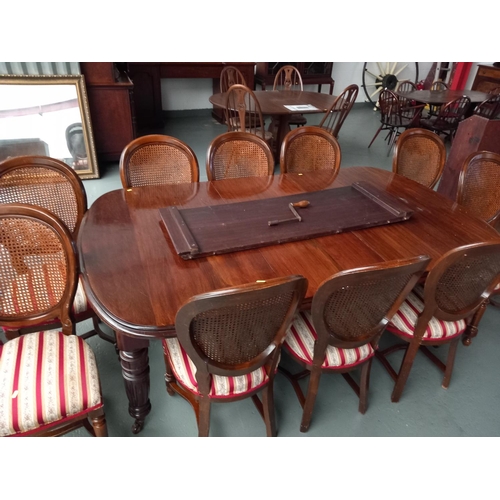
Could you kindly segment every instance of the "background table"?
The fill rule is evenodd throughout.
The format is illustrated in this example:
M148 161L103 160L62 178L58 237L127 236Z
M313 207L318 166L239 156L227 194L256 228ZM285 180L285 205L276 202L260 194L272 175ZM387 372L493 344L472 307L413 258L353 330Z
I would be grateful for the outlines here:
M149 339L172 336L176 313L180 306L194 295L216 289L291 274L301 274L309 280L305 303L310 302L321 282L338 271L423 254L431 256L430 269L438 257L456 246L487 240L500 240L498 233L489 225L468 215L454 202L415 182L387 171L366 167L342 168L337 177L329 171L195 183L111 191L96 200L86 214L80 229L78 244L84 285L89 300L101 319L116 331L122 371L129 403L129 413L135 419L134 432L139 432L150 409L148 351ZM317 238L185 261L176 252L170 240L161 229L159 209L167 206L196 207L268 198L349 185L358 181L369 182L379 189L396 196L414 212L409 221Z
M475 105L480 103L489 98L489 94L483 92L470 90L444 90L440 91L436 90L417 90L409 92L394 92L399 96L424 104L437 105L437 106L446 104L462 96L467 96L471 101L471 106L469 117Z
M279 124L273 132L278 155L284 138L290 129L288 122L288 118L293 114L326 113L337 97L327 94L305 91L255 91L254 93L259 103L263 115L270 116ZM211 103L218 107L225 108L226 104L226 93L213 94L209 99ZM288 105L307 105L308 103L318 109L311 110L292 111L285 107Z

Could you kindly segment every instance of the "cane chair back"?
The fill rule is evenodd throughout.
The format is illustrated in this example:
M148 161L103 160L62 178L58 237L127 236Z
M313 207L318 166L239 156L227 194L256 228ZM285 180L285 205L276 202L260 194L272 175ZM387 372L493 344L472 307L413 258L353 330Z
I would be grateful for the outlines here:
M496 94L476 106L474 110L474 115L482 116L488 119L500 119L500 94Z
M263 117L259 103L253 91L244 85L237 84L230 87L226 94L225 120L228 126L228 132L247 132L258 136L268 143L272 151L273 147L273 133L265 130Z
M285 348L306 371L293 375L283 368L281 370L292 383L303 409L301 431L305 432L309 427L321 373L342 373L359 398L359 412L364 413L367 407L367 396L370 365L380 337L387 323L392 317L424 271L429 262L427 255L414 258L340 272L321 284L313 299L311 312L303 311L295 316L285 341ZM297 381L310 371L309 386L305 397ZM361 383L358 385L347 373L362 367Z
M286 135L281 147L280 162L280 169L281 173L300 173L321 170L331 170L337 173L340 167L341 159L341 150L337 139L325 129L314 126L307 126L292 130Z
M352 108L356 100L360 88L354 84L346 87L342 93L337 97L329 110L327 111L319 125L321 127L329 131L334 137L338 138L339 131Z
M106 427L95 359L91 350L84 340L74 335L74 323L71 314L71 305L75 296L78 278L77 258L71 235L63 222L47 210L26 204L0 205L0 278L2 293L0 309L0 324L12 329L60 318L63 332L47 331L32 333L10 340L0 348L0 435L55 435L83 425L95 435L106 435ZM93 426L86 419L92 414Z
M420 120L421 127L434 131L435 133L444 135L452 140L455 134L461 120L462 121L470 106L471 100L466 96L462 96L442 106L441 107L437 116L433 118Z
M246 86L246 82L244 77L240 70L233 66L226 66L221 70L220 81L220 92L223 93L228 91L230 87L236 84L240 84Z
M228 132L215 138L211 143L207 152L206 168L208 181L230 178L235 178L259 176L268 176L274 174L274 162L273 155L267 143L262 139L256 135L245 132Z
M76 241L80 225L87 208L87 200L85 191L82 181L73 169L61 161L53 158L41 156L20 156L7 159L0 164L0 204L11 203L23 203L44 208L58 217L66 226L70 232L74 241ZM76 322L92 319L93 329L80 335L85 338L98 334L102 339L114 343L114 337L103 331L100 327L98 317L89 305L83 287L80 281L73 307ZM59 321L45 323L40 323L30 328L25 325L20 329L12 329L4 328L8 339L22 334L44 329L56 328L60 326Z
M176 328L177 338L164 340L164 348L167 371L167 381L169 388L185 397L195 408L200 437L209 434L210 401L224 402L251 397L265 419L268 436L276 435L276 429L272 398L272 387L280 356L281 348L288 326L307 289L307 280L300 276L289 276L219 290L196 296L181 307L176 317ZM264 406L255 394L263 389ZM188 368L181 367L187 356L190 362ZM187 368L191 373L190 377L183 376Z
M494 226L500 218L500 154L486 151L473 152L465 161L460 172L457 191L457 203L465 207L468 213L485 221Z
M42 207L50 211L62 220L71 233L74 239L76 239L80 225L87 208L87 199L83 184L76 172L63 162L53 158L42 156L20 156L7 159L0 163L0 203L25 203Z
M396 383L392 395L392 402L399 401L411 369L415 356L419 349L445 373L442 383L443 388L447 388L450 383L457 346L461 336L466 330L467 324L493 291L500 278L500 243L494 241L467 245L450 250L437 261L427 277L423 288L419 285L412 291L391 321L386 329L404 341L383 351L378 351L377 356L382 362ZM387 355L400 348L404 348L406 352L398 372L394 370L387 359ZM426 346L450 344L446 365L430 351Z
M119 165L121 182L124 189L153 185L160 185L195 182L199 182L199 169L196 155L188 145L176 138L164 135L155 134L143 136L133 140L125 147L121 155Z
M443 141L439 136L428 130L417 128L405 130L396 141L394 152L392 166L393 172L411 179L432 189L437 183L441 177L446 159L446 149Z

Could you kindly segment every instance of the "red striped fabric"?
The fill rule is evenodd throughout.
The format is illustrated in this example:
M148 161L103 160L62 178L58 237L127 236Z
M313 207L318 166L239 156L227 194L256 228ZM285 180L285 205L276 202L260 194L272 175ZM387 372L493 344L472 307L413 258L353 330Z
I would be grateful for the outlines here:
M419 285L410 293L390 322L387 327L388 331L402 335L409 338L413 338L415 329L419 315L424 310L423 293L423 288ZM451 338L462 334L466 328L466 322L464 319L455 321L444 321L433 317L428 324L422 340L429 341L446 338Z
M65 336L62 332L52 331L45 331L22 336L5 343L1 350L0 363L0 436L32 434L34 432L57 424L68 417L97 408L102 406L98 374L94 355L87 343L75 335Z
M221 397L221 399L243 394L253 391L262 387L268 382L269 378L263 367L243 376L228 377L217 375L212 375L211 388L209 397L216 399ZM177 381L185 388L191 392L198 395L200 394L196 377L196 367L184 350L177 339L163 339L163 349L166 356L167 354L174 375Z
M310 312L304 311L296 314L288 330L284 346L294 357L311 366L314 354L314 345L317 338L317 334L314 328ZM326 351L324 360L322 364L322 368L333 369L343 369L361 364L370 358L374 355L374 349L369 343L357 348L347 349L339 348L332 346L328 346Z

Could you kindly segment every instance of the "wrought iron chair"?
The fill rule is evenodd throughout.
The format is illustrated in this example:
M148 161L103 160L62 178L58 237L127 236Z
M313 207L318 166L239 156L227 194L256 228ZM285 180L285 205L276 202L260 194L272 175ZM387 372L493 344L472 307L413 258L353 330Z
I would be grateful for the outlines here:
M199 169L196 155L188 145L178 139L169 136L156 134L139 137L130 142L124 149L121 155L119 165L121 182L124 189L144 186L195 182L199 182Z
M381 117L381 125L372 139L368 147L372 147L371 146L381 130L387 130L389 135L385 136L389 146L388 156L396 139L400 134L400 129L406 129L418 127L421 115L424 105L407 106L403 109L396 94L386 88L380 93L379 102Z
M85 191L82 181L75 171L63 162L53 158L42 156L20 156L7 159L0 163L0 204L13 203L25 203L47 209L61 219L70 232L74 241L76 241L80 225L87 208L87 200ZM74 318L77 323L91 318L93 323L93 329L81 335L84 339L97 334L104 340L115 343L114 336L108 334L100 328L99 319L89 304L81 280L79 280L73 307ZM11 339L19 335L45 329L60 328L60 323L56 318L43 325L39 324L30 328L24 327L20 329L3 328L7 338Z
M291 381L303 410L302 420L300 430L305 433L309 427L321 377L325 373L341 373L359 398L359 410L363 415L367 408L367 398L371 364L380 337L387 323L399 307L425 269L429 261L428 256L420 256L409 260L392 262L340 272L322 283L313 299L311 312L298 312L288 330L284 345L287 352L305 369L293 375L281 366L280 371ZM306 397L297 381L310 374ZM349 373L361 367L359 386Z
M428 130L417 128L413 128L403 132L396 141L393 158L392 168L395 173L400 174L432 189L438 182L442 174L446 158L446 149L443 141L439 136Z
M251 397L259 412L265 421L268 436L276 436L277 432L275 420L273 397L273 385L286 330L307 289L307 280L299 275L267 280L262 283L252 283L209 292L194 297L181 307L176 317L177 338L163 339L163 345L165 358L167 391L171 395L176 392L188 401L193 407L198 425L199 436L208 436L209 432L211 404L217 402L229 402ZM262 390L262 402L256 395Z
M258 176L269 176L274 174L274 160L273 155L267 143L262 139L256 135L245 132L228 132L215 138L209 146L207 153L206 168L208 181L228 178Z
M286 91L290 90L303 91L303 83L301 75L297 68L291 65L285 65L280 68L275 77L273 86L273 90L282 90ZM291 114L288 119L288 125L304 126L307 123L307 119L301 114ZM274 129L275 125L273 122L270 126Z
M286 135L281 147L280 160L280 169L281 173L300 173L319 170L332 170L337 174L340 167L341 159L341 151L337 139L325 129L313 125L294 129Z
M352 108L356 100L360 88L354 84L346 87L342 93L337 97L329 110L325 114L319 126L329 131L336 139L344 122Z
M443 135L445 139L449 138L451 143L452 142L459 124L464 118L470 106L471 100L466 96L462 96L446 104L441 107L437 116L420 120L420 126L429 130L431 130L438 134Z
M500 244L496 242L485 242L459 247L451 250L439 258L426 277L425 284L416 286L385 329L404 342L376 351L376 355L395 382L391 398L393 402L399 401L412 367L416 354L420 350L445 374L442 383L443 388L447 388L450 382L458 343L467 327L467 320L477 311L492 292L500 277ZM404 349L405 353L397 373L387 358L390 354L399 349ZM428 347L450 344L446 363L442 362Z
M52 330L26 334L13 339L0 346L0 436L60 435L83 425L93 436L108 436L97 367L92 350L82 338L75 335L71 307L76 291L78 279L77 255L70 232L58 218L47 210L27 204L1 204L0 209L0 277L2 293L0 312L0 324L17 329L57 319L61 321L62 331ZM21 301L20 296L23 289L30 290Z

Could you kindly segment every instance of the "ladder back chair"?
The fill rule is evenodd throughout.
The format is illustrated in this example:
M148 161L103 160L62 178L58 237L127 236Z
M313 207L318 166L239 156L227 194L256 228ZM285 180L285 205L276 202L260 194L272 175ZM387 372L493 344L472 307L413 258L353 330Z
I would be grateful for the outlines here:
M294 129L286 135L281 147L280 160L280 169L281 173L300 173L319 170L331 170L338 174L341 162L341 150L337 139L325 129L315 126L307 126Z
M0 163L0 204L13 203L24 203L44 208L58 217L66 226L70 232L74 241L76 241L80 225L87 208L87 199L83 183L77 173L62 161L53 158L42 156L19 156L6 159ZM79 280L77 291L73 305L74 321L79 322L92 318L93 329L83 334L83 339L97 334L104 340L115 343L114 337L106 333L100 328L98 317L89 305L81 280ZM7 338L13 338L18 335L38 330L56 328L61 326L57 319L42 325L37 325L32 328L14 329L4 329Z
M140 137L133 140L125 147L121 155L119 164L120 176L123 188L127 189L144 186L195 182L199 182L199 171L198 162L195 154L189 146L180 140L166 135L153 134Z
M319 125L321 127L329 131L336 139L344 122L352 108L356 100L360 88L355 84L347 86L344 90L335 100L331 107L325 114Z
M398 98L395 93L385 88L379 95L380 118L381 124L371 141L368 147L369 149L380 132L384 130L389 131L386 137L389 147L387 155L389 154L397 138L400 134L400 129L405 130L411 128L419 127L420 118L424 105L407 106L406 102L403 110Z
M466 96L462 96L442 106L441 107L437 116L420 120L420 126L443 136L452 142L459 124L464 118L470 106L471 100Z
M390 399L394 402L398 402L402 394L416 356L419 350L429 358L444 374L441 387L448 388L451 378L458 343L467 326L468 321L492 292L500 276L500 244L497 240L462 246L451 250L438 259L426 277L425 284L416 286L393 317L386 330L394 335L402 342L382 350L377 350L376 355L396 383ZM397 373L387 358L392 353L400 349L404 349L404 356ZM444 345L449 343L449 348L446 363L439 358L427 347Z
M236 178L258 176L270 176L274 174L274 160L273 155L267 143L262 139L256 135L245 132L228 132L215 138L211 143L207 152L206 167L207 177L209 181L218 180L228 178Z
M437 183L441 177L446 159L446 149L443 140L436 134L428 130L417 128L405 130L396 141L393 157L392 169L394 173L404 176L432 189Z
M328 373L340 373L359 397L359 410L363 415L367 408L367 397L371 364L379 339L386 325L423 273L429 261L427 255L401 261L396 261L340 272L323 282L313 298L311 311L302 311L296 314L287 334L284 345L286 352L305 369L293 375L281 366L280 371L291 381L303 410L300 431L306 433L310 424L321 375ZM298 381L309 374L308 388L305 397ZM359 385L349 373L361 368Z
M75 335L71 309L78 281L77 255L70 232L56 216L42 208L26 204L1 204L0 209L0 277L2 293L0 308L0 325L16 328L60 318L62 331L52 330L26 334L10 340L0 346L0 436L60 435L83 425L93 436L107 436L107 430L99 379L95 358L91 348L82 338ZM18 300L22 290L29 290L33 300Z
M297 68L291 65L285 65L279 69L274 79L273 90L289 91L287 90L303 91L303 83L301 75ZM307 119L301 114L291 114L288 119L288 125L304 126L307 122ZM272 128L276 125L272 124Z
M307 289L307 280L300 276L289 276L217 290L196 296L181 307L176 317L176 338L163 339L163 345L165 358L167 391L171 395L176 392L189 401L195 411L199 436L209 436L211 402L229 402L251 397L265 423L268 437L277 435L273 398L273 385L287 328ZM262 391L262 402L256 394Z
M486 151L479 151L471 154L464 162L459 177L457 191L457 203L464 207L468 213L485 221L498 229L500 217L500 154ZM475 314L462 339L462 343L467 346L471 344L473 338L477 336L479 323L489 303L498 306L498 301L494 300L500 293L500 282L492 293L490 300L484 302Z
M254 134L260 137L269 144L272 151L273 147L273 133L265 130L263 117L259 103L253 91L244 85L237 84L230 87L226 94L225 119L228 126L228 132L246 132Z

